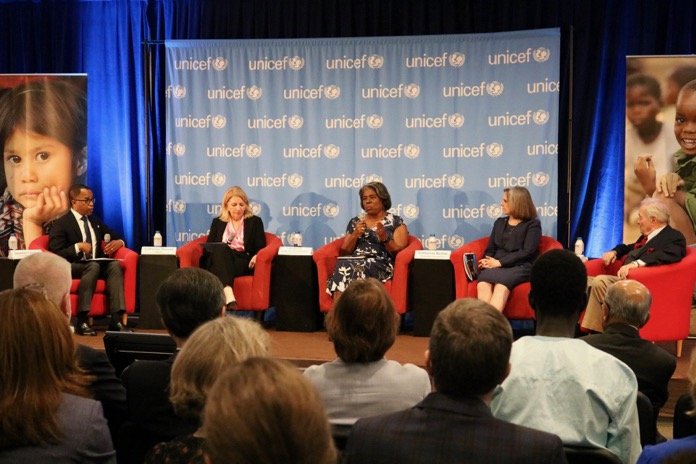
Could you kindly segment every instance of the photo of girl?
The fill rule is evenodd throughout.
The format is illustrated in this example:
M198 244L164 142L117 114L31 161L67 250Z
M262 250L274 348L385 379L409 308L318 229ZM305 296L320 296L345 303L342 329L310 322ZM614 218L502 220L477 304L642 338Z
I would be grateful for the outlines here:
M0 239L0 256L8 256L8 241L13 234L17 239L19 249L24 248L36 238L45 233L50 222L68 210L67 192L72 184L82 181L87 168L87 121L86 76L0 76L0 87L4 88L0 98L0 143L2 147L3 161L0 165Z

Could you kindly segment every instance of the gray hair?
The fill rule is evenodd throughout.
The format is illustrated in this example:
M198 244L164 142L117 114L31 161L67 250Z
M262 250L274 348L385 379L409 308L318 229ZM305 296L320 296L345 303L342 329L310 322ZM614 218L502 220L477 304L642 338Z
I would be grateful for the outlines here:
M608 288L605 299L609 318L621 321L637 327L641 327L647 322L652 301L652 297L649 290L640 282L628 279L613 284Z
M655 218L655 220L662 224L668 224L670 219L669 211L667 205L658 199L656 198L647 198L642 201L640 205L641 207L649 218Z
M50 301L61 307L65 295L69 293L72 280L70 263L65 259L55 254L48 252L42 252L30 255L20 260L14 272L13 283L14 288L17 288L33 284L41 284L45 290L46 296Z

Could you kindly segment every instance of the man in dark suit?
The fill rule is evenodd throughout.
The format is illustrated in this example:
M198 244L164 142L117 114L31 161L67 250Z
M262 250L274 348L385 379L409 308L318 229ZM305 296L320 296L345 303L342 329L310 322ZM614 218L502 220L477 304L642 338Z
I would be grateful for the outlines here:
M546 463L566 463L561 440L554 435L505 422L492 416L489 406L493 390L509 374L509 359L512 342L512 332L508 322L501 313L487 303L472 299L462 299L452 303L439 314L432 330L425 364L433 378L435 391L414 407L397 413L360 419L355 424L349 437L344 455L346 463L448 463L459 462L488 464L492 462L519 463L541 462Z
M141 463L148 450L158 442L168 441L179 435L192 434L198 427L198 421L177 416L169 399L169 386L171 371L176 354L165 361L136 361L124 370L121 377L127 393L128 418L119 434L120 446L117 450L119 463ZM194 330L202 324L225 314L225 300L222 283L214 274L199 268L183 268L175 271L162 283L157 292L156 299L162 315L163 323L180 349Z
M126 391L121 382L116 376L115 371L105 353L87 346L78 344L76 351L77 363L89 374L95 378L89 386L90 392L94 398L102 404L104 415L108 423L112 438L115 444L116 433L125 418L126 410ZM32 285L43 289L48 299L56 304L66 316L68 322L71 314L70 297L70 288L72 281L70 264L64 259L52 253L38 253L23 258L16 267L13 278L15 288Z
M682 233L669 226L669 211L666 205L657 199L650 198L643 201L639 209L638 224L642 235L634 244L619 244L613 249L603 254L602 259L607 266L618 260L623 260L622 265L616 275L602 275L588 278L589 292L589 299L581 325L584 330L595 332L602 332L602 305L608 287L615 282L627 278L631 269L646 266L653 266L678 262L686 255L686 241Z
M98 259L112 256L124 243L120 235L106 226L97 216L92 215L94 208L94 194L86 185L76 184L69 191L71 210L51 224L48 249L71 262L72 278L79 278L76 332L80 335L96 335L95 331L88 324L88 315L98 278L105 278L109 300L109 307L111 311L111 320L108 330L121 331L125 330L120 318L125 312L123 273L119 261L94 261ZM109 239L102 247L105 237Z
M595 347L614 356L629 366L637 377L639 391L643 392L651 400L656 416L669 397L668 384L676 368L676 357L650 342L640 338L639 330L648 320L652 300L649 290L642 284L633 280L623 280L613 284L608 288L602 309L603 317L604 333L585 336L583 340Z

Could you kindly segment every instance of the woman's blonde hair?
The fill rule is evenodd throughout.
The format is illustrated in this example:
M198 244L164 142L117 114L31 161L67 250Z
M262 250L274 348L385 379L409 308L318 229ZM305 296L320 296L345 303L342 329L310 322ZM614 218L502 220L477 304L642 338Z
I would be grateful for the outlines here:
M251 357L265 356L269 354L270 338L259 324L251 320L237 317L221 317L205 323L195 330L189 338L173 364L170 385L170 399L177 414L198 419L205 403L208 392L214 382L225 368Z
M251 209L249 204L249 200L247 195L241 187L237 186L233 186L228 189L223 196L221 204L221 210L219 216L221 220L226 222L230 220L226 205L231 198L235 196L241 198L245 205L244 219L253 216L253 213Z
M93 378L85 374L78 366L75 354L75 347L69 327L61 310L45 296L40 287L22 288L0 292L0 382L0 449L11 447L57 443L63 436L58 422L57 413L62 400L62 393L68 393L88 397L87 387Z
M336 462L336 454L329 426L320 397L312 385L305 379L297 368L283 361L267 358L251 358L230 368L214 383L204 410L203 431L205 435L212 463L259 464L291 463L298 464L332 464Z
M508 194L508 201L509 215L517 219L526 220L536 218L537 214L533 201L529 192L525 187L510 187L503 190Z

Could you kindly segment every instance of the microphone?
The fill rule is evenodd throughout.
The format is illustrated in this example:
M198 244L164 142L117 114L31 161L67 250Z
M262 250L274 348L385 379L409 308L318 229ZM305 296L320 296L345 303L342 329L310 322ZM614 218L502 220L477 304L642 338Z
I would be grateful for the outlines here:
M104 234L104 240L105 244L107 244L111 241L111 237L109 233L105 233L107 234Z

